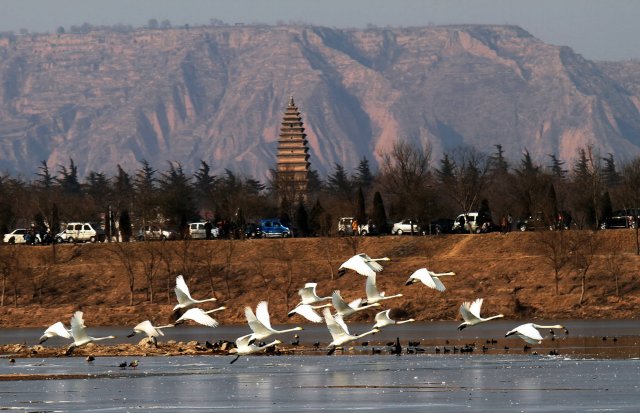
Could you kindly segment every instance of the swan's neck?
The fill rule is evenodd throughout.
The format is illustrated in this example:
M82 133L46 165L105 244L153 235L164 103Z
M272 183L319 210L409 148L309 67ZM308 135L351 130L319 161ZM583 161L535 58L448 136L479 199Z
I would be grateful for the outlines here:
M564 328L564 326L560 325L541 325L533 324L534 327L538 328L542 328L559 329Z
M355 338L353 339L358 339L366 336L369 335L373 334L379 331L378 329L373 329L371 330L366 332L359 335L354 336Z
M416 320L414 319L406 319L408 320L401 321L397 321L396 324L403 324L411 322L413 322Z
M495 319L504 317L504 315L502 314L497 314L499 315L492 316L484 319L484 321L487 321Z

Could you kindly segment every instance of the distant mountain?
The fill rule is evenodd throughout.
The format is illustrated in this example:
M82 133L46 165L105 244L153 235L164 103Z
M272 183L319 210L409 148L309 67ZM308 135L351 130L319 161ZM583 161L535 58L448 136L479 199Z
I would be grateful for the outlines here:
M144 30L127 33L100 31L87 34L39 35L0 39L0 171L32 177L43 159L53 171L73 158L83 178L89 170L113 173L118 164L132 173L144 158L159 170L166 170L168 161L179 161L187 172L195 170L203 159L218 173L226 168L263 179L274 165L279 125L290 94L301 110L310 142L312 168L323 174L332 171L336 161L350 170L364 156L375 166L381 154L399 138L419 144L431 142L436 160L447 150L467 144L492 153L496 144L501 144L507 157L517 162L525 147L539 162L548 163L548 153L570 162L578 147L592 144L604 154L611 152L620 160L640 154L640 66L637 62L597 63L586 60L568 48L546 44L516 26L456 26L347 30L311 26L251 27L203 27L186 29Z

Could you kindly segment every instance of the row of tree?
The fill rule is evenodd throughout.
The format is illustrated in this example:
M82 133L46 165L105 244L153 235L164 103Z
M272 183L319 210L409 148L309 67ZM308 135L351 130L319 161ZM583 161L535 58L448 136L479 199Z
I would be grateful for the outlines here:
M430 146L418 147L399 140L388 153L380 154L380 169L373 173L366 158L361 159L351 173L342 165L336 164L332 172L324 179L314 170L310 174L306 196L284 196L278 187L275 170L267 183L227 170L217 176L207 162L201 161L199 169L189 176L178 162L168 162L167 170L157 171L144 159L137 170L129 173L118 166L116 175L108 176L104 172L92 171L82 180L72 158L67 165L58 165L56 173L43 161L32 179L23 179L6 175L0 177L0 229L5 232L17 227L33 225L45 226L56 232L61 223L75 221L105 221L109 215L117 222L125 214L134 226L149 225L178 228L190 221L208 219L215 221L246 222L263 217L279 217L294 227L299 235L313 234L328 235L334 232L338 217L353 216L361 222L372 221L383 232L389 221L407 218L428 222L440 218L451 218L460 213L482 209L497 222L502 216L524 217L536 214L551 223L560 211L569 211L576 227L596 229L603 218L610 215L613 209L640 207L640 158L626 162L619 169L612 155L601 156L590 147L580 148L570 169L552 154L547 165L536 163L526 149L518 162L512 163L505 158L501 146L496 144L494 153L486 154L467 146L444 154L437 162L433 162Z

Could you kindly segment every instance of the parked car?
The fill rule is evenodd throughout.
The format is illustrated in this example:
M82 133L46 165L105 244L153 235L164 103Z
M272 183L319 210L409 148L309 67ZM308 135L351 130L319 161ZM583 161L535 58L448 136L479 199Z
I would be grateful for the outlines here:
M29 234L29 229L15 229L10 233L4 234L3 241L4 243L13 244L19 244L26 243L25 235Z
M247 223L245 226L245 237L248 238L259 238L262 236L262 232L259 225L255 223Z
M522 232L528 231L541 230L551 230L555 227L542 218L542 213L538 213L534 216L530 216L526 218L519 219L516 223L516 229Z
M391 233L395 235L410 234L421 234L421 227L417 220L409 219L405 219L401 221L394 223L392 227Z
M467 213L459 214L455 219L453 224L452 231L460 233L464 232L471 233L480 233L479 213L477 212L469 212Z
M343 217L338 220L338 235L342 236L349 235L354 235L353 227L353 221L356 219L353 217ZM357 232L355 235L360 235L364 236L372 234L377 234L377 230L375 226L371 223L358 223L357 228Z
M422 233L425 235L433 235L451 233L454 223L454 219L441 218L431 221L428 227L422 227Z
M154 226L144 226L139 229L137 237L138 241L151 240L172 240L177 238L177 232L172 230L162 229L158 227Z
M194 239L206 239L206 232L205 228L206 222L197 222L188 224L189 228L189 238ZM212 238L218 238L219 234L219 229L213 225L211 233Z
M283 237L283 238L291 236L291 231L289 227L282 225L279 219L261 219L258 224L263 238L272 237Z
M104 242L106 238L105 232L98 224L86 222L85 223L77 222L67 223L66 229L56 235L55 239L57 243L66 242L93 242L91 243L100 242Z
M631 208L629 209L624 209L615 211L611 216L604 219L600 225L600 229L630 228L636 228L638 220L640 216L640 210L635 208Z

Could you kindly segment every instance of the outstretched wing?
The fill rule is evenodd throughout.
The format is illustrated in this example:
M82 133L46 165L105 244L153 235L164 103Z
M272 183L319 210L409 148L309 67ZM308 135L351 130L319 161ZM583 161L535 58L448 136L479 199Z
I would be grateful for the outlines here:
M373 302L379 299L382 295L377 288L376 283L376 274L368 276L366 281L365 288L368 302Z
M339 291L337 290L333 292L332 297L332 303L334 307L338 313L342 313L346 311L350 311L352 309L342 298Z
M176 278L176 284L175 291L178 301L180 305L190 305L193 300L190 294L189 289L182 275L178 275Z
M476 315L472 313L470 309L473 303L469 302L464 302L460 307L460 313L465 321L468 322L472 322L477 320L477 319Z
M70 333L66 328L62 322L59 321L47 328L44 333L44 336L57 336L69 339L73 338L72 337Z
M202 309L198 308L193 308L188 310L182 315L178 321L185 320L191 320L197 323L210 327L216 327L220 324L216 320L207 315Z
M365 255L366 258L366 254L361 254L352 257L348 260L343 263L338 269L349 269L353 270L362 275L367 276L375 275L375 271L372 268L365 260L361 255ZM380 271L382 268L380 265Z
M289 312L289 317L296 313L300 315L310 321L316 323L322 322L322 317L315 311L311 305L305 304L301 304Z
M268 310L268 304L266 301L262 301L258 303L256 310L256 316L259 321L268 329L272 329L270 322L270 316Z
M247 306L245 309L245 316L247 320L250 327L254 334L259 335L263 335L267 336L271 334L271 331L268 330L256 316L251 308Z
M345 332L342 325L338 324L337 320L338 316L334 318L329 308L325 308L323 311L324 318L327 326L332 337L334 341L344 336Z
M363 260L373 271L378 272L382 271L384 269L381 265L366 254L364 253L359 254L359 255Z
M482 317L480 317L481 307L483 302L483 298L478 298L471 303L469 310L473 315L479 319Z
M86 332L83 317L83 311L76 311L71 319L71 333L73 337L74 341L78 342L89 339Z

